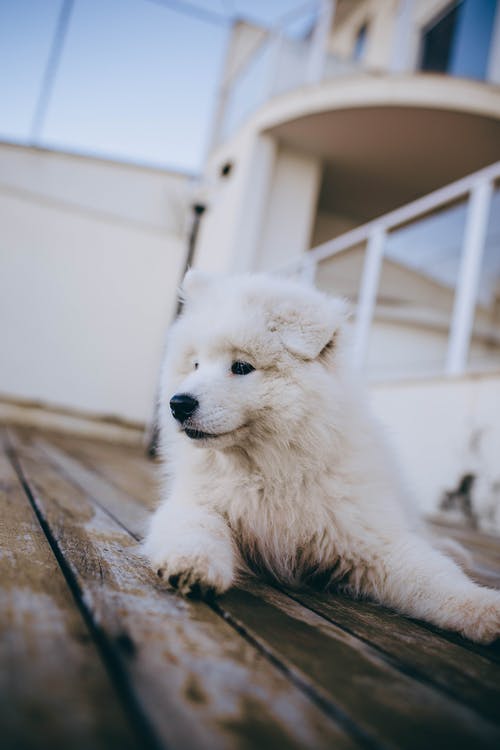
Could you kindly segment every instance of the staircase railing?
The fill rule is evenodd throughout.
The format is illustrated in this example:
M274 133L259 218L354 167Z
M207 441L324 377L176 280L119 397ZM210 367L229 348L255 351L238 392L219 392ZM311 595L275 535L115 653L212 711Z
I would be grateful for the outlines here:
M298 274L309 282L314 282L319 264L350 248L366 243L366 250L360 282L355 317L355 331L354 354L357 365L361 365L365 362L378 294L381 270L389 232L461 199L467 200L465 223L448 338L444 374L452 376L464 373L466 369L477 301L481 268L494 186L500 178L500 161L470 175L324 243L307 252L300 260L279 271L288 274Z

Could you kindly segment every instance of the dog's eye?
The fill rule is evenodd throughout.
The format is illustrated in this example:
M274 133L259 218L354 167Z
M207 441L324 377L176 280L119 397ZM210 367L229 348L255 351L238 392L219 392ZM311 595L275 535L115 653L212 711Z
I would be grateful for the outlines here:
M255 368L250 364L246 362L242 361L236 361L232 363L231 372L236 375L246 375L252 372Z
M198 362L194 362L193 367L196 371L198 369L199 365L199 363Z

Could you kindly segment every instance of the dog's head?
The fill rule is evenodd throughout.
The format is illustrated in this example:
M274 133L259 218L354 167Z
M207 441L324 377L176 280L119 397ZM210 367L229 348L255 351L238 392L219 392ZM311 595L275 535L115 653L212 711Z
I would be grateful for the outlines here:
M279 436L286 442L291 432L307 428L308 422L317 419L325 405L320 402L327 396L328 384L342 364L342 330L347 317L344 303L298 283L261 274L236 276L213 276L190 270L185 278L182 290L185 310L172 328L167 346L163 405L171 410L170 424L199 446L219 448L265 441Z

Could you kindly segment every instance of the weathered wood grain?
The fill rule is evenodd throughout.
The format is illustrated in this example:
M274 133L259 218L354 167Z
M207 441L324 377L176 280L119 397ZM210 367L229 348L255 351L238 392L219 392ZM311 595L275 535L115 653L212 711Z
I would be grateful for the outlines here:
M120 523L138 539L143 537L149 516L146 506L135 497L121 489L115 484L82 461L59 447L54 440L50 440L45 436L30 435L27 431L17 430L18 444L36 444L59 471L63 475L67 477L98 504L109 514ZM120 474L120 466L115 473Z
M395 655L392 661L364 642L362 632L357 638L345 632L345 622L338 628L279 593L262 586L254 586L253 590L231 592L219 601L220 613L248 634L308 691L333 712L340 711L377 742L394 747L421 747L431 739L441 747L488 747L500 742L500 731L465 706L467 696L461 698L459 686L468 680L467 668L455 675L455 700L438 688L451 692L449 684L443 685L444 676L434 681L429 674L427 681L437 685L422 684L419 674L409 675L409 665L402 660L399 664ZM77 481L83 484L89 479L67 457L49 447L47 454ZM414 623L407 621L424 640L434 639L434 652L452 645ZM493 665L487 663L490 668L486 681L490 702L482 713L491 717L491 702L495 697ZM124 526L134 525L134 519L127 516L127 507L112 507ZM465 664L472 655L456 646L456 656L463 655ZM450 681L450 663L445 660L442 671L447 667Z
M445 639L438 637L432 632L411 620L370 602L354 601L340 594L327 594L320 596L312 592L289 592L290 596L344 629L382 651L391 663L408 674L413 675L422 681L439 686L470 707L494 721L500 721L500 665Z
M487 551L489 561L493 560L500 564L500 538L494 535L448 522L441 516L431 518L432 524L435 528L441 528L442 532L445 536L450 536L458 541L463 543L468 549L476 549L482 552Z
M0 454L0 743L3 750L40 750L44 749L107 750L111 748L140 748L128 720L114 693L113 686L102 664L96 648L30 504L4 452Z
M100 629L107 646L121 666L143 712L149 717L156 732L168 748L253 748L257 747L304 748L353 748L357 745L343 729L324 713L254 647L204 603L184 600L164 589L139 558L135 540L84 491L71 483L50 465L38 445L14 439L16 453L36 503L80 591L85 605ZM124 512L129 513L129 504L124 503Z
M490 535L479 533L474 530L451 525L447 526L442 522L432 522L428 526L432 538L441 538L446 537L455 541L466 548L471 558L471 563L466 565L469 575L482 584L494 587L500 588L500 538L496 538Z
M160 469L159 464L146 457L136 446L124 446L102 441L92 441L72 436L63 436L54 434L49 437L49 442L64 451L86 467L91 469L127 495L131 495L149 509L153 509L157 505L159 496L159 483Z
M481 718L463 703L454 700L436 688L422 683L381 658L372 647L287 597L283 593L258 584L247 584L244 591L232 590L219 599L219 606L244 630L275 658L285 664L298 681L338 707L378 742L385 746L411 748L435 747L444 748L498 747L500 740L500 727Z

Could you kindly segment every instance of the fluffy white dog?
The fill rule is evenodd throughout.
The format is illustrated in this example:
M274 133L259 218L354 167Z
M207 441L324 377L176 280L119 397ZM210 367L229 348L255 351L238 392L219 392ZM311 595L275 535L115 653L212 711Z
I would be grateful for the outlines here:
M155 570L183 594L227 591L243 573L263 574L289 586L307 583L325 588L340 586L352 594L367 596L406 614L458 632L475 641L488 643L500 636L500 593L473 583L453 560L432 546L416 529L409 518L404 489L380 433L369 412L346 355L346 315L343 303L295 282L262 275L215 277L191 270L184 280L185 309L169 334L162 389L162 450L167 466L164 500L153 517L144 548Z

